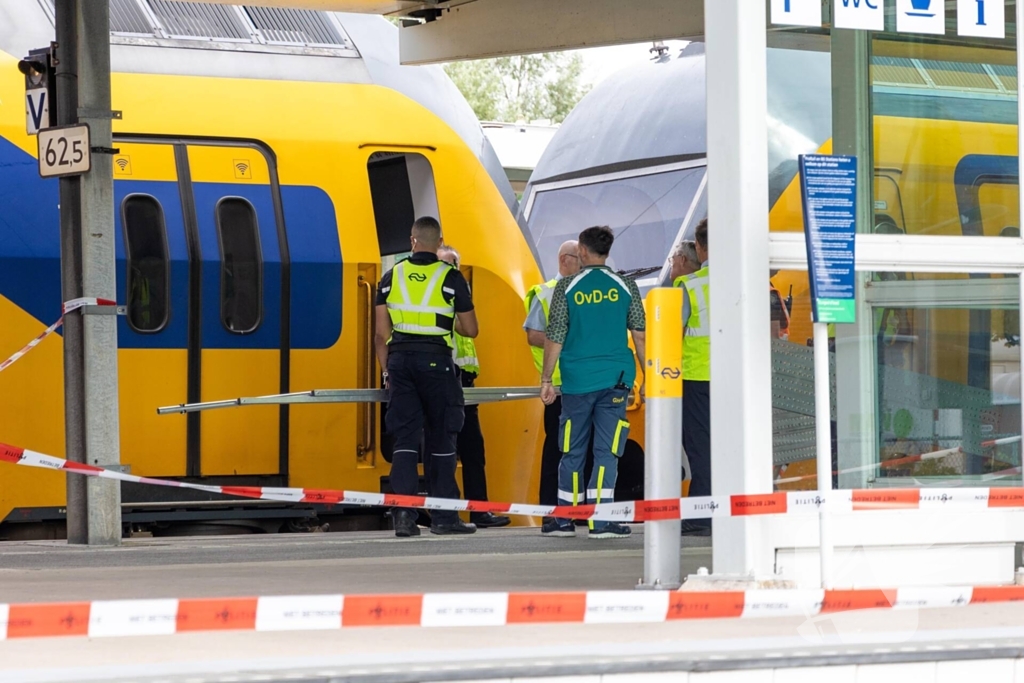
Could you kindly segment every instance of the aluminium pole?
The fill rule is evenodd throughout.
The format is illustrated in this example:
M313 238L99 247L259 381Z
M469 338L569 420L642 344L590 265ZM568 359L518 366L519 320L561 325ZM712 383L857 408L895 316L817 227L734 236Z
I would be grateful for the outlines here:
M682 290L678 288L653 288L647 295L646 366L645 370L646 402L645 500L679 499L681 493L682 447L682 319L683 307ZM681 542L680 515L671 519L646 521L644 532L644 577L640 587L671 590L679 587L681 578L680 562Z
M78 118L89 125L92 149L92 169L81 177L81 218L82 292L84 296L114 300L116 296L112 153L109 5L108 0L81 0L77 3L78 59ZM87 315L88 307L72 315L81 318L83 347L83 401L86 462L91 465L116 468L120 466L117 353L117 317L109 315ZM90 477L86 484L87 516L87 541L89 545L119 545L121 537L120 483Z
M63 326L65 430L66 457L73 462L86 462L85 449L84 394L83 371L84 362L82 317L73 313L65 318ZM55 0L56 44L56 88L57 126L78 123L78 67L77 0ZM63 302L82 297L80 176L70 176L59 179L60 232ZM70 543L84 544L88 541L86 476L67 474L67 538Z

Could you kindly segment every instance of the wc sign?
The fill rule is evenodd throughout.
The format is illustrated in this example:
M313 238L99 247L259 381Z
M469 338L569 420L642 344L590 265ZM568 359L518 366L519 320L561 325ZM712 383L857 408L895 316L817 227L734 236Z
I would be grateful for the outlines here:
M884 31L884 0L833 0L833 8L834 14L833 23L836 28L846 29Z

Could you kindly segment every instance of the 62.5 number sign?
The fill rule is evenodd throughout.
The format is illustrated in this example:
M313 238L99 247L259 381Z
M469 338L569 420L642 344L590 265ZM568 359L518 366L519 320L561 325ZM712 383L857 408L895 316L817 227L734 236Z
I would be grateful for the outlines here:
M38 134L38 159L40 176L46 178L84 174L91 169L90 134L88 126L83 123L69 126L41 129Z

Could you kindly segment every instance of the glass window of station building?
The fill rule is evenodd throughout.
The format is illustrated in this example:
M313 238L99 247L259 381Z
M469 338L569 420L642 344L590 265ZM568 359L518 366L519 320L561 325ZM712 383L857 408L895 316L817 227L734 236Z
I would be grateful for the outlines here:
M771 307L773 426L773 476L777 490L816 489L812 326L798 166L798 155L810 153L856 153L861 163L856 324L836 326L830 333L834 484L841 488L1021 485L1020 283L1015 258L1024 251L1019 229L1017 64L1014 2L1006 2L1006 39L958 37L956 3L947 3L946 36L897 33L894 3L887 3L885 32L829 30L830 8L824 8L822 28L768 28L769 218L772 260L764 305ZM521 204L519 219L548 278L555 275L557 246L589 224L609 224L618 234L612 266L634 277L645 287L668 284L668 255L707 213L705 86L703 44L695 43L654 54L649 65L627 69L597 86L564 123L537 166ZM715 262L714 225L710 226L710 264Z

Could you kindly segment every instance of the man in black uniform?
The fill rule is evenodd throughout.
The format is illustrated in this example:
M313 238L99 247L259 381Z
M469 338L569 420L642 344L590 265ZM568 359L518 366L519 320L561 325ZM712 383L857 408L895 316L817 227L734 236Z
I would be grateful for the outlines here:
M425 457L431 459L428 474L428 489L431 496L453 499L461 498L456 479L456 437L464 422L463 394L453 357L453 330L468 338L475 338L479 332L469 287L461 273L436 257L442 242L440 225L435 218L424 217L416 220L411 231L411 257L384 274L379 284L376 302L376 353L384 374L384 384L389 393L386 426L395 439L390 478L395 494L414 495L418 493L418 464L421 439L425 436ZM475 532L476 526L462 522L455 511L432 511L431 532L437 534L466 534ZM416 511L399 508L393 511L396 537L419 536Z

